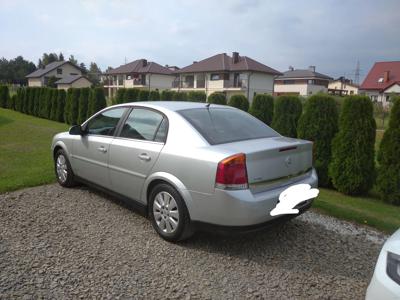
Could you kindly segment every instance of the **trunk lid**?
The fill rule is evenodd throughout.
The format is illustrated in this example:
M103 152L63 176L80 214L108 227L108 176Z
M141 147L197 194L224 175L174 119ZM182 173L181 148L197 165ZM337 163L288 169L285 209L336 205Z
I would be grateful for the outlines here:
M249 187L253 193L261 192L277 186L286 185L298 180L309 172L312 167L312 142L279 136L275 137L252 140L243 141L220 145L216 146L222 150L229 150L233 153L245 153Z

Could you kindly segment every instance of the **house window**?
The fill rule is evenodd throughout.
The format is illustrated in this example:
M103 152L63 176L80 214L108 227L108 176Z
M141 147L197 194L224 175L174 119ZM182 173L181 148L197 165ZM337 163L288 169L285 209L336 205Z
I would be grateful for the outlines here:
M220 79L220 74L213 73L215 74L211 74L210 79L211 80L220 80L221 78Z
M283 84L295 84L295 80L283 80Z
M126 79L128 80L132 79L131 75L126 75Z
M61 68L57 68L57 73L58 75L62 75L62 69Z
M70 73L70 75L79 75L76 73Z
M230 76L229 77L229 73L224 73L223 76L224 81L225 80L229 80Z
M314 80L310 79L308 80L308 84L314 84L315 83Z
M381 77L378 79L378 83L382 83L384 79L385 78Z
M390 96L388 94L386 97L386 102L390 102Z

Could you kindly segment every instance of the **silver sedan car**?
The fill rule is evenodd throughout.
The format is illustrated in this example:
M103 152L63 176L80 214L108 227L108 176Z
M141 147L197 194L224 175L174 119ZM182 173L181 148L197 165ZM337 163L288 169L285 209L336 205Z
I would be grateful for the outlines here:
M53 138L52 147L56 177L61 186L70 187L79 182L91 185L122 199L150 218L154 228L161 237L169 241L178 241L187 238L196 230L247 231L258 229L294 216L271 216L270 212L277 205L280 193L291 185L301 183L317 186L317 175L312 166L312 142L284 137L249 114L231 107L211 104L184 102L135 102L108 107L98 112L81 125L73 126L70 131L58 134ZM312 199L296 205L300 213L311 206Z

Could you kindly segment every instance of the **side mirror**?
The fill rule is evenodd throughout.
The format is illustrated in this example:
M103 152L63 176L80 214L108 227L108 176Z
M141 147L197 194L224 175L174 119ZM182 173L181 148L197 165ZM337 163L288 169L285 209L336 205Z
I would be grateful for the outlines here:
M75 125L70 128L69 133L71 135L84 135L85 133L86 132L82 129L81 125Z

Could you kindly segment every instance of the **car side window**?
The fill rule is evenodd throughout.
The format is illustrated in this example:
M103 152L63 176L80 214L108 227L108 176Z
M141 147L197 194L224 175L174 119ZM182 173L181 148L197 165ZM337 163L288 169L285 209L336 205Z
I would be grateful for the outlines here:
M168 127L168 123L166 118L164 118L161 123L158 129L154 140L155 142L159 142L164 143L166 140Z
M160 125L163 120L163 116L161 114L151 110L140 108L134 108L129 115L120 133L120 137L135 139L150 141L154 141L155 136L158 129Z
M98 135L113 136L115 132L116 127L120 119L125 112L126 108L116 108L112 109L102 112L104 113L99 114L89 121L85 128L86 132L89 134Z

